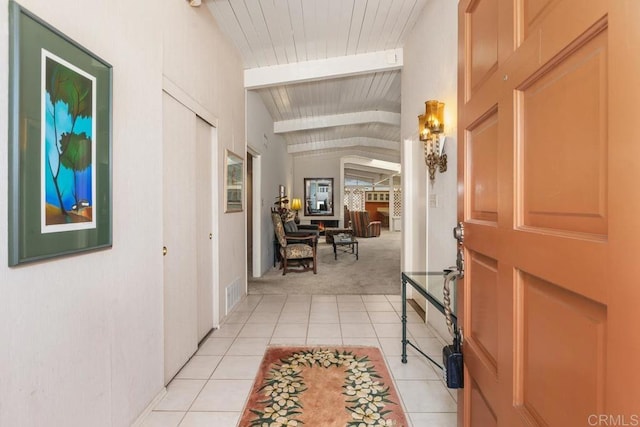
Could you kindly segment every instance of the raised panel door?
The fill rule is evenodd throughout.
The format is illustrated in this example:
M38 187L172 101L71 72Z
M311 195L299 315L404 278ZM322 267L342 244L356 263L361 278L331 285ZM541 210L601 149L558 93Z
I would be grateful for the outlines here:
M624 333L640 321L640 287L635 286L640 270L632 255L640 250L640 204L634 194L640 178L639 132L632 114L640 97L640 86L635 83L640 72L639 55L629 46L639 46L640 32L631 16L640 17L640 2L587 0L509 1L476 0L459 2L459 132L459 183L465 187L459 198L459 220L465 222L465 253L467 268L458 297L462 304L460 319L466 337L464 347L466 387L458 396L460 426L569 426L640 425L640 370L635 364L640 352L640 338ZM485 22L496 22L496 32Z

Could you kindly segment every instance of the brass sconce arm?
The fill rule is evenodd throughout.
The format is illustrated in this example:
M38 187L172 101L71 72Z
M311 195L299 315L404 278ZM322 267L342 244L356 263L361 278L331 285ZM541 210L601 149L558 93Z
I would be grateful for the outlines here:
M436 139L435 147L432 146L432 141L424 141L425 157L425 161L428 169L430 181L434 182L436 169L441 173L445 172L447 169L447 155L441 152L440 148L439 150L440 143L437 136ZM444 144L444 137L443 139L443 146Z

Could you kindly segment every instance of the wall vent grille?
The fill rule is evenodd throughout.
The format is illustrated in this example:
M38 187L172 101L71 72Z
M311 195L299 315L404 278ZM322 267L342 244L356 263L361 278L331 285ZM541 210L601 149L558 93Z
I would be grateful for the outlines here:
M234 307L239 301L242 296L240 279L236 279L233 283L226 287L226 311L225 315L228 315Z

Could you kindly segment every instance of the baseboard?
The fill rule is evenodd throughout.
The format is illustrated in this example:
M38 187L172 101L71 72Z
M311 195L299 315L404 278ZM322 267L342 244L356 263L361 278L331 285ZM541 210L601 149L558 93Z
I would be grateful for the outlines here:
M146 418L152 411L158 403L167 393L166 387L163 387L159 393L152 400L145 409L132 424L131 427L140 427Z
M422 320L426 322L426 314L424 310L422 308L415 300L411 299L407 299L407 303L411 306L422 319Z

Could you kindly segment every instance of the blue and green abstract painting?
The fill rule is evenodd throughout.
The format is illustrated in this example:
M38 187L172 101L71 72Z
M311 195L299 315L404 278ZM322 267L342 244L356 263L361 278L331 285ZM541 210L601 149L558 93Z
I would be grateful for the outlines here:
M95 78L69 63L43 49L42 60L43 71L42 76L42 155L41 164L42 183L42 232L57 232L91 228L95 228L94 212L95 208L95 151L94 147L95 123Z

